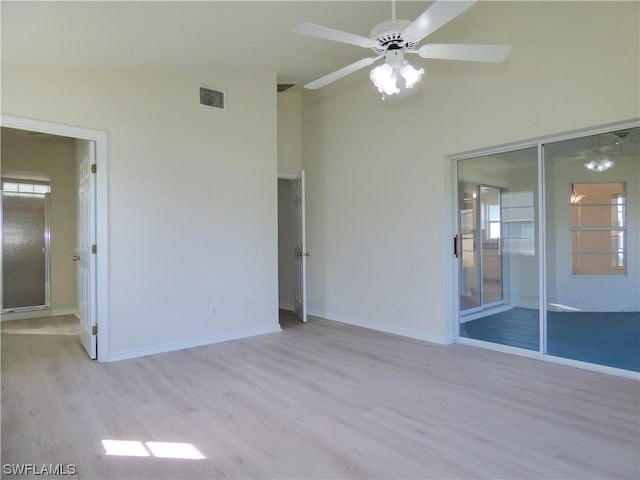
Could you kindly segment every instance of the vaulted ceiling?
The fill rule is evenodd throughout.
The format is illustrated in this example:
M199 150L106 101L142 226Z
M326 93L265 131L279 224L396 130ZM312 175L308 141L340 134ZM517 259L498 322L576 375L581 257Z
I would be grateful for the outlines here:
M277 73L279 82L305 83L364 57L371 56L371 52L360 47L302 36L291 32L294 26L306 21L366 36L376 24L391 19L392 1L157 1L67 2L51 1L39 2L7 1L1 1L2 26L2 64L101 68L210 69L245 72L260 71ZM397 17L412 20L433 3L425 1L398 1L396 7ZM461 16L481 15L483 5L479 4ZM447 24L437 33L446 35ZM455 18L450 25L460 20Z

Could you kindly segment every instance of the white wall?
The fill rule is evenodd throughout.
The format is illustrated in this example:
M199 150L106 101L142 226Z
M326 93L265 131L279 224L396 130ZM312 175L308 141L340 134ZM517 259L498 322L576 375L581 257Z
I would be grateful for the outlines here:
M278 330L277 250L277 113L275 73L244 75L209 71L191 72L87 70L2 66L2 113L104 131L109 133L109 310L110 360ZM228 109L224 111L198 105L198 86L203 84L226 91Z
M76 198L74 157L75 153L75 140L63 137L28 135L23 131L11 129L3 129L1 146L2 170L3 177L49 181L51 188L49 207L50 229L50 261L51 303L49 310L10 314L2 314L2 320L74 313L77 309L76 282L75 264L72 259L76 238Z
M277 138L278 152L278 173L285 175L295 175L299 173L302 168L301 147L301 92L294 90L288 90L284 92L278 93L277 98L278 117L277 124L278 134Z
M446 343L453 338L454 282L455 260L450 249L454 218L450 161L447 155L640 116L638 2L482 2L429 38L432 42L481 43L506 43L514 46L508 61L499 65L441 61L425 62L427 73L417 94L404 98L381 101L365 69L315 93L303 94L303 165L308 175L307 190L308 245L313 254L309 259L309 313Z

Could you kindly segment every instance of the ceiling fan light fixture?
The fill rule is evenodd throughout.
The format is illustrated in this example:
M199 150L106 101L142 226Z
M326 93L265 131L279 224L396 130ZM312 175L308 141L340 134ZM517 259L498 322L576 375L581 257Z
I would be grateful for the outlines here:
M578 205L586 196L586 194L579 194L576 192L575 185L573 184L571 185L570 204L573 205Z
M400 91L397 87L397 77L393 68L388 64L387 63L378 66L371 70L370 77L375 86L378 88L378 91L387 95L392 95L398 93Z
M401 71L401 74L405 81L405 87L410 89L416 84L420 82L422 76L425 72L424 68L417 69L407 62L406 62Z
M387 52L385 63L374 68L370 73L370 77L379 92L389 95L397 94L401 92L401 88L398 87L397 82L401 77L404 81L404 89L412 89L421 79L424 72L423 68L417 69L404 59L403 51L395 49Z
M585 168L591 171L599 173L607 170L614 166L614 162L607 157L597 160L592 160L584 164Z

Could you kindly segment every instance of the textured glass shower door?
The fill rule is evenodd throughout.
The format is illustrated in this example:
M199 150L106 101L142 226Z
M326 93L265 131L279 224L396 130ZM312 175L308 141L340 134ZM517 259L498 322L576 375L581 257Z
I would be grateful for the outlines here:
M49 234L47 214L48 195L2 192L3 293L2 300L2 311L6 313L14 311L44 309L49 307L48 254L48 242Z

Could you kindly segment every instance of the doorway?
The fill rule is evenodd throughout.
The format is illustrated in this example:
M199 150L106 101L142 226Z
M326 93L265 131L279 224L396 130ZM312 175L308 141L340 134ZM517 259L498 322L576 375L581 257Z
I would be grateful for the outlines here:
M28 132L43 137L65 137L78 146L92 146L93 162L92 172L102 172L94 177L93 191L90 196L91 204L87 206L92 227L94 242L91 250L94 257L92 269L90 274L93 285L101 284L100 290L93 289L94 294L78 299L78 306L85 306L92 313L90 324L82 321L86 335L90 340L85 347L90 358L96 358L100 361L109 361L108 354L109 350L108 325L108 253L107 202L108 171L107 164L107 134L104 132L5 115L1 115L0 122L2 127ZM75 270L73 251L66 253L65 263ZM74 177L73 183L74 187L68 191L74 198L77 193L75 185L77 184ZM70 219L74 224L77 220L75 214ZM103 333L98 336L98 326ZM100 255L96 254L100 245ZM76 162L80 158L76 153Z
M307 321L306 290L306 266L309 253L306 249L304 170L296 176L288 175L280 175L278 179L278 260L280 325L282 329Z
M294 274L294 257L293 220L292 187L292 179L278 178L278 248L279 308L282 316L282 312L293 312L295 299Z

